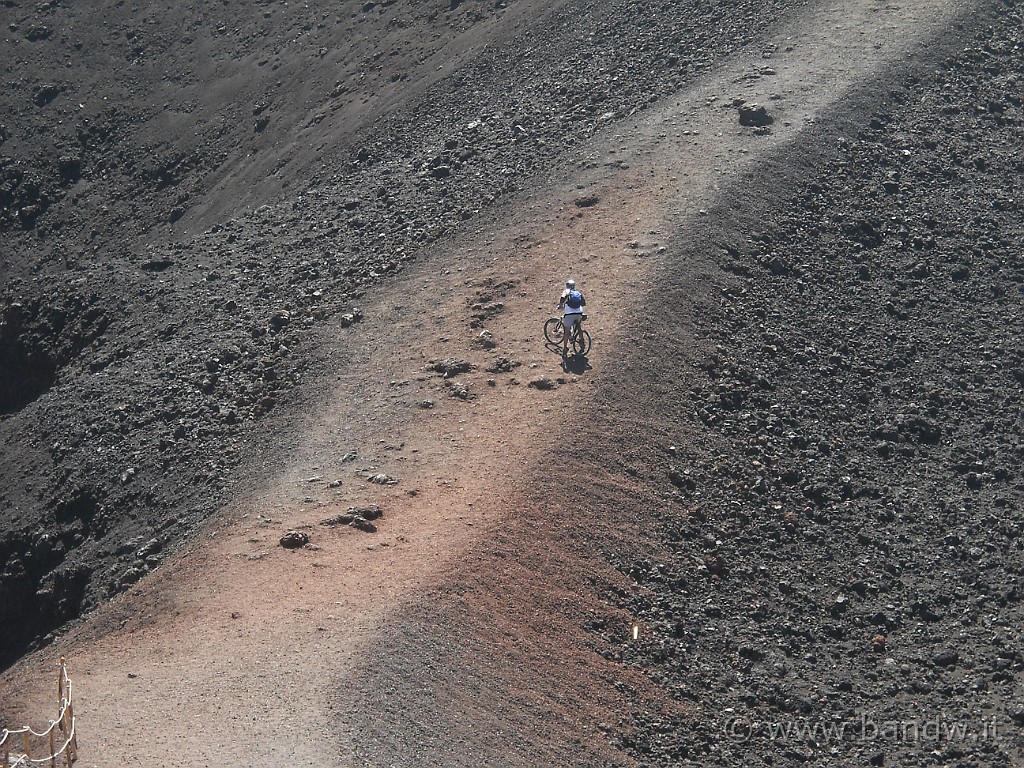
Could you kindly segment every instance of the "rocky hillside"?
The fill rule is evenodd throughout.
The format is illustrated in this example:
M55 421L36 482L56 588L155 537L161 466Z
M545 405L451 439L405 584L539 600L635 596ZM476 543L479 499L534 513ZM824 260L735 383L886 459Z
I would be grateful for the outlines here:
M1024 350L1018 330L1024 317L1023 203L1018 192L1024 124L1020 85L1024 62L1021 14L1010 4L997 4L992 14L973 18L961 34L886 82L866 88L833 115L825 131L734 185L715 214L724 226L704 231L713 244L704 256L721 269L714 293L694 315L680 308L678 322L704 341L705 353L679 384L677 416L650 436L660 452L638 447L625 462L635 472L658 468L649 481L664 494L656 525L665 554L618 563L636 586L625 602L650 634L646 643L621 645L622 662L639 667L701 716L674 718L643 713L620 742L643 763L653 765L1017 765L1021 758L1024 585L1024 444L1021 440ZM634 389L637 376L658 381L673 369L633 369L621 386L647 415L655 404ZM601 636L621 639L624 628L610 621Z
M295 390L316 355L317 323L340 314L357 321L362 287L386 278L473 219L560 165L564 151L610 122L644 109L749 40L786 8L786 3L511 2L489 3L218 4L155 9L108 2L100 8L9 2L0 173L0 225L7 245L1 257L3 323L0 327L0 429L9 448L0 458L0 509L5 525L0 544L0 596L23 630L3 637L0 661L12 659L68 620L135 582L228 498L243 463L257 479L287 442L287 413L277 421L267 415L300 407L315 384Z
M722 180L708 209L684 217L653 258L659 293L638 297L638 314L656 305L669 334L637 333L578 418L605 418L577 460L589 494L618 529L586 529L587 544L617 569L630 588L588 579L601 609L583 628L610 661L645 675L670 704L617 712L599 727L622 761L646 765L1015 765L1021 761L1022 582L1022 279L1023 18L1015 0L963 2L958 24L852 93L765 161ZM5 0L0 139L0 514L0 609L8 629L0 639L0 667L47 643L63 626L135 584L237 494L267 481L297 440L298 419L319 398L332 369L319 333L361 322L362 299L412 263L440 258L456 239L514 211L522 194L569 170L573 149L692 85L781 19L797 18L808 2L568 0L202 3L166 8L107 0L91 7Z

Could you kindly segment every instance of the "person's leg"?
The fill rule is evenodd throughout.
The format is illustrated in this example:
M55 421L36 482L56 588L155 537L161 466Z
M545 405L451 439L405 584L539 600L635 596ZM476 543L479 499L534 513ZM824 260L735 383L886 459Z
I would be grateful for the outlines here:
M563 357L567 356L568 352L568 344L572 331L572 327L571 318L568 316L563 316Z
M568 354L568 348L572 339L578 328L579 316L577 313L569 316L569 321L567 325L564 342L565 344L565 350L564 354Z

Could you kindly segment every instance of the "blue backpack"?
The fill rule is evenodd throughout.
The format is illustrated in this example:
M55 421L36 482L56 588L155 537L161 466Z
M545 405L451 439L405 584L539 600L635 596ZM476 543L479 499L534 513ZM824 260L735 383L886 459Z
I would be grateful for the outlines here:
M573 309L577 309L581 307L583 303L583 296L581 292L577 290L570 290L566 297L566 305Z

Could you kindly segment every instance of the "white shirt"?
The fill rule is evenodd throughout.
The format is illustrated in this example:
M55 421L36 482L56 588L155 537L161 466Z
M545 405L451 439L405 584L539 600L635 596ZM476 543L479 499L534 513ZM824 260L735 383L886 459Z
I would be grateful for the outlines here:
M567 303L567 297L571 290L567 288L562 292L561 297L564 315L573 314L583 314L584 311L582 306L575 308L570 307Z

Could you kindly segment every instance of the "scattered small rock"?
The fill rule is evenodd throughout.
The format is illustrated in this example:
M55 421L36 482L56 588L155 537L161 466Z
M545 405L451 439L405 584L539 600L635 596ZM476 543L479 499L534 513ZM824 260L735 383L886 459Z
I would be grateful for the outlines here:
M284 534L280 540L280 545L285 548L290 549L300 548L306 546L309 542L309 535L303 532L292 530Z
M291 315L289 311L283 309L279 309L272 314L269 319L269 324L272 329L279 330L287 326L291 321Z
M36 89L33 94L33 102L39 107L45 106L55 99L61 92L61 88L53 84L46 84Z
M380 518L383 513L378 505L367 505L365 506L350 507L347 513L323 520L320 524L327 526L347 525L362 531L371 533L377 531L377 527L370 521Z
M349 509L350 514L361 516L368 520L372 520L380 518L383 513L379 506L375 505L366 505L364 506L356 506Z
M361 311L357 309L351 310L351 311L343 313L339 316L339 322L342 328L346 328L358 322L362 322L363 316Z
M149 259L141 264L140 268L144 271L155 272L162 272L173 266L174 263L170 258L162 257Z
M350 526L355 528L364 532L373 533L378 530L376 526L365 518L359 515L354 515L349 524Z
M470 363L464 360L455 358L450 358L434 362L428 366L428 369L442 374L444 378L449 378L456 375L470 371L474 367Z
M25 33L25 37L29 42L34 42L50 38L53 32L51 27L44 25L31 25Z
M485 370L489 373L506 373L510 371L522 364L516 361L513 361L506 357L502 356L495 359L494 362L487 366Z
M462 382L454 381L450 381L448 385L451 396L464 400L469 399L470 395L468 385Z
M492 349L498 345L491 332L483 329L474 339L474 344L484 349Z
M668 471L668 477L671 483L677 487L688 491L692 491L696 489L696 483L688 469L682 471L674 467Z
M327 526L348 525L352 523L357 517L367 521L377 519L381 517L383 513L379 506L375 505L350 507L347 513L323 520L320 524Z
M762 127L771 125L774 121L774 119L763 105L752 103L750 104L743 104L738 107L739 121L740 125L751 127Z

